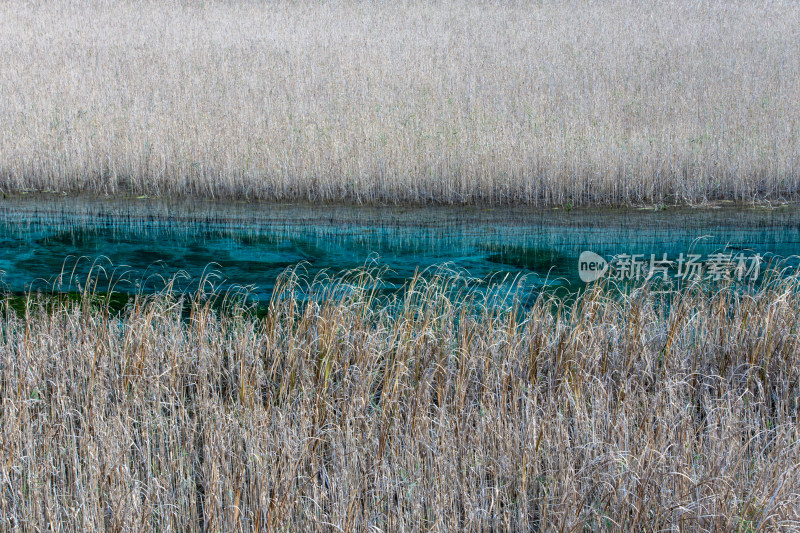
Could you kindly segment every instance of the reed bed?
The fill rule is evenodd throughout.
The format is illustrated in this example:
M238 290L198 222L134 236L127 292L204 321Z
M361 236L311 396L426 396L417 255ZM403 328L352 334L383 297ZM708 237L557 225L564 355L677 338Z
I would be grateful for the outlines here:
M776 280L752 293L729 287L714 293L686 289L665 306L645 288L622 296L600 287L569 300L543 295L530 308L489 306L479 293L465 292L444 275L415 280L397 299L375 297L370 273L362 272L331 283L311 285L319 297L302 306L293 295L309 289L289 274L264 318L256 319L239 305L216 306L200 294L187 301L168 293L136 299L121 317L88 302L29 300L25 312L4 311L0 320L0 521L4 530L393 531L519 530L560 531L590 530L797 531L800 527L800 430L798 425L800 360L800 280Z
M594 2L312 2L120 2L107 0L36 2L10 0L0 3L0 192L39 190L124 195L177 196L322 202L577 205L783 200L796 198L800 189L800 4L789 1L658 1L606 0Z

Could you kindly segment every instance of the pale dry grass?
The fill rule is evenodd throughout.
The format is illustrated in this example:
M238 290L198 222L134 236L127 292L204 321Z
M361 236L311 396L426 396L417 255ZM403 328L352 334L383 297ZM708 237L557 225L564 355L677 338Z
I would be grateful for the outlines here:
M314 201L581 204L796 198L800 187L800 5L796 2L675 1L523 2L183 2L37 2L10 0L0 3L0 190L28 189Z
M262 320L233 309L219 314L197 299L185 317L178 302L167 294L139 301L120 319L82 303L38 308L33 300L23 317L6 310L0 320L0 519L3 529L35 530L378 531L536 530L549 531L800 531L800 430L798 425L800 358L800 286L796 279L776 283L748 296L727 288L713 295L684 291L666 311L647 290L623 297L592 290L573 302L543 297L523 314L481 309L479 296L454 296L445 277L415 281L397 308L371 297L366 273L328 290L350 295L302 307L290 296L297 287L290 277Z

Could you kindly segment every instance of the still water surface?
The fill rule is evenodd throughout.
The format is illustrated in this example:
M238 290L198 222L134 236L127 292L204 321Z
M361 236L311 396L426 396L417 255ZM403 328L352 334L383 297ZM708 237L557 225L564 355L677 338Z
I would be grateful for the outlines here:
M384 280L388 288L401 286L417 271L445 263L480 280L495 282L507 275L524 274L533 292L547 286L576 290L584 285L578 278L578 255L587 249L607 258L619 254L667 255L670 260L691 252L705 256L718 251L758 253L767 258L787 258L800 252L800 210L796 207L750 208L639 210L528 210L460 208L359 208L237 204L72 198L21 198L0 200L0 287L13 293L52 288L60 272L85 274L91 261L98 260L108 273L128 280L115 286L117 291L158 290L166 279L182 271L195 280L211 270L218 276L216 285L221 291L233 286L252 286L252 293L261 300L268 298L278 277L286 268L301 265L310 278L323 271L334 273L371 264L389 268ZM75 290L61 277L60 290Z

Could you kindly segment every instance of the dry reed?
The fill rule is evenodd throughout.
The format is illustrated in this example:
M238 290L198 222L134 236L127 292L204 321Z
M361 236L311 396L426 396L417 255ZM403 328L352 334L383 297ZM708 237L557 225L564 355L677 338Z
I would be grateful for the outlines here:
M786 1L431 2L160 2L74 1L37 2L10 0L0 4L0 191L45 190L107 194L386 203L462 203L580 205L656 202L700 203L722 199L743 201L797 198L800 180L800 4Z
M729 287L714 294L685 290L665 308L646 289L621 297L593 289L570 301L544 296L522 313L484 306L482 297L455 293L445 276L415 281L394 305L373 296L368 272L315 289L324 296L303 307L293 296L302 286L288 276L263 319L255 319L237 307L221 311L195 297L187 317L178 298L165 294L137 300L120 318L83 302L46 304L32 299L21 316L6 309L0 320L0 517L3 529L37 530L376 531L534 530L551 531L599 530L794 531L800 529L799 327L800 281L778 281L748 295Z

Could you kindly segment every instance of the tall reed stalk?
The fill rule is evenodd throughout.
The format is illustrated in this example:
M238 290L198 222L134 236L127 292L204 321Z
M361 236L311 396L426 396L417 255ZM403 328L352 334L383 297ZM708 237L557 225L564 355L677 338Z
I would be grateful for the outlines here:
M185 196L324 202L580 205L796 199L800 185L800 7L796 1L719 1L477 2L468 0L379 2L352 0L337 2L195 2L60 0L45 3L9 0L0 4L0 191L44 190L118 195Z
M800 523L800 430L798 424L800 361L800 282L795 278L777 280L750 294L730 287L714 293L684 290L665 307L646 288L623 297L599 287L568 300L544 295L528 308L490 306L478 293L462 292L442 275L411 282L403 296L393 301L370 291L376 280L364 271L334 282L311 284L310 290L326 297L299 302L295 295L309 291L298 276L285 277L264 318L256 319L233 301L221 310L207 299L192 297L187 315L177 294L136 297L122 316L67 300L31 301L23 314L0 307L0 524L7 530L275 530L282 531L627 530L790 531Z

